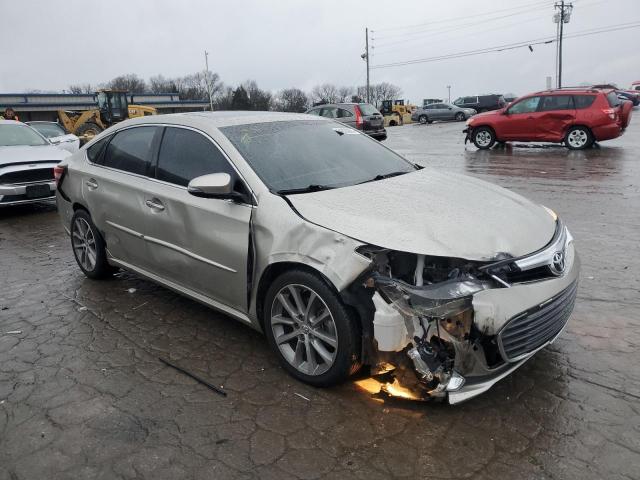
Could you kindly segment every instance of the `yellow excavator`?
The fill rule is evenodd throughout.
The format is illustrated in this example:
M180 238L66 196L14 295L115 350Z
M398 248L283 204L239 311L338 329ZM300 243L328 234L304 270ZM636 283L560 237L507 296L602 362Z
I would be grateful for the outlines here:
M59 110L58 115L60 122L68 132L72 133L79 137L82 143L90 141L93 137L112 125L126 119L157 114L157 108L138 105L128 105L127 91L103 89L96 92L98 108L82 111L71 111Z

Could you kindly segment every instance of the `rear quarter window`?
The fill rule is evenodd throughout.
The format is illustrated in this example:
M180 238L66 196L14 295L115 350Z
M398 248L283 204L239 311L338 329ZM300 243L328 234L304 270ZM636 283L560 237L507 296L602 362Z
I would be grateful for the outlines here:
M370 115L378 114L380 113L373 105L369 104L359 104L360 109L363 115L367 116Z
M607 98L609 105L613 108L619 106L621 102L620 101L616 93L615 92L611 92L607 94Z
M574 98L575 108L578 109L583 109L588 108L594 103L596 96L594 95L575 95Z

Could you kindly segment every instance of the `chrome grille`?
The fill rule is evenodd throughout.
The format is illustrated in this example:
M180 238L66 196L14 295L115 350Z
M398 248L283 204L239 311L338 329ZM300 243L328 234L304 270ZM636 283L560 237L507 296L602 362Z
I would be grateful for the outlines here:
M500 350L507 361L514 361L538 348L554 338L563 328L572 312L577 292L577 280L560 293L542 305L528 310L508 321L498 335L498 342Z

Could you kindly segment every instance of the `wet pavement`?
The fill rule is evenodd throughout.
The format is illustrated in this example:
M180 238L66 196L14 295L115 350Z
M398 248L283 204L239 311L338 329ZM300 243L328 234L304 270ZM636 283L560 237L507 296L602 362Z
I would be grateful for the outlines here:
M409 478L640 479L640 274L640 116L638 109L626 135L587 152L570 152L560 147L517 146L482 152L463 144L462 123L411 125L389 129L388 145L418 163L480 177L521 193L556 210L569 225L584 263L577 305L562 337L484 395L462 405L420 404L375 399L351 382L332 389L315 389L293 380L279 367L260 334L216 312L126 272L103 282L87 280L77 267L54 208L40 205L0 211L0 479L171 479L190 478L359 479ZM224 398L159 362L158 357L168 358L228 391Z

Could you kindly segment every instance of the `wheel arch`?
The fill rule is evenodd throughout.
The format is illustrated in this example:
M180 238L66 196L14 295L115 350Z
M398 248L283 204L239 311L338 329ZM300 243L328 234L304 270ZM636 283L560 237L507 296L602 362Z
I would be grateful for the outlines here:
M266 295L272 282L279 276L291 270L299 270L319 276L340 299L345 306L352 312L353 318L358 322L356 326L361 336L361 359L365 361L371 358L373 354L372 346L373 332L373 317L375 310L371 296L366 293L364 288L357 288L358 280L354 281L346 288L339 292L334 283L321 271L307 264L290 261L278 261L267 266L259 279L256 294L256 316L261 329L265 332L265 305Z

